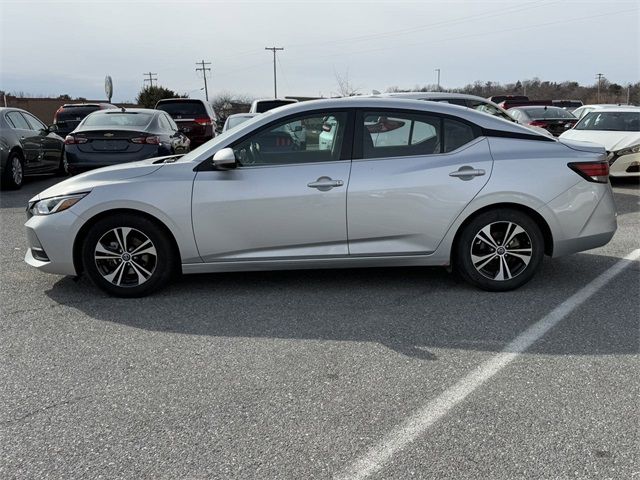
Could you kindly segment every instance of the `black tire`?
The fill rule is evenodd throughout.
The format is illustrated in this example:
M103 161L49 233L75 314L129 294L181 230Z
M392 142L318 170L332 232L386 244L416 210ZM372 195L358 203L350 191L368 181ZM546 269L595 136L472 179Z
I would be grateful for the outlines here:
M95 285L111 295L122 297L142 297L165 287L176 272L179 257L166 231L152 220L132 214L119 214L99 220L89 230L82 245L82 257L84 270ZM154 254L145 246L146 241L150 241ZM96 247L105 253L96 258ZM126 248L124 252L120 248L123 244ZM136 251L141 251L142 255L135 255Z
M482 289L490 291L506 291L515 289L527 283L540 268L544 254L544 238L540 229L534 220L523 212L512 209L497 209L484 212L472 219L463 229L455 246L454 264L457 271L465 281ZM508 244L504 246L504 240L509 240ZM485 240L487 233L492 237Z
M60 177L67 176L68 174L66 169L65 160L65 154L63 149L58 167L55 172L55 176Z
M24 179L24 160L20 154L16 152L10 153L1 178L1 185L3 189L19 189L22 187ZM19 171L15 170L19 169Z

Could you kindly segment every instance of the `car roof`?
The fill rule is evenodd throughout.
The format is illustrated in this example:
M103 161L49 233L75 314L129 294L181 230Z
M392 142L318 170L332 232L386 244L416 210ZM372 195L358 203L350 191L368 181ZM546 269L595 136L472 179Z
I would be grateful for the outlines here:
M143 108L119 108L115 109L110 109L100 110L92 113L92 115L99 114L106 114L129 113L138 113L159 114L159 110Z
M166 99L162 99L158 100L157 104L161 103L178 102L197 102L206 103L206 101L201 99L195 98L168 98Z
M391 97L413 99L427 99L431 98L436 99L446 99L444 98L463 99L480 100L486 103L493 103L493 102L485 98L474 95L458 93L438 92L399 92L393 93L376 94L375 96L382 97Z
M606 113L611 112L623 112L627 113L631 111L632 112L636 112L640 113L640 107L630 106L606 106L608 107L598 108L598 112Z
M611 104L590 104L586 105L582 105L580 108L602 109L604 108L620 108L624 109L633 108L640 108L638 107L633 105Z
M511 107L511 109L525 110L534 109L538 109L543 108L559 110L565 110L564 108L554 105L523 105L519 106Z
M311 100L282 106L261 114L263 120L258 123L267 123L282 114L292 114L321 109L360 108L369 108L374 109L378 108L421 111L453 115L469 121L483 128L538 135L530 129L509 121L469 108L451 104L403 98L372 96L356 96L343 98Z
M238 113L230 115L226 118L245 117L253 117L258 115L262 115L259 113L253 113L246 112L242 113Z

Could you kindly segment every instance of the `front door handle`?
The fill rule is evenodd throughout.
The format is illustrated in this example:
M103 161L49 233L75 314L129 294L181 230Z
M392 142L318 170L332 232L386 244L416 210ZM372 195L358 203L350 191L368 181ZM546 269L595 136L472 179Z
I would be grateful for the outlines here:
M474 177L478 176L482 176L486 173L484 169L475 169L470 166L462 166L456 171L449 173L449 176L459 178L462 180L470 180Z
M311 188L316 188L321 191L326 191L330 190L335 187L339 187L344 185L344 182L341 180L334 180L329 177L323 176L314 181L307 184L307 186Z

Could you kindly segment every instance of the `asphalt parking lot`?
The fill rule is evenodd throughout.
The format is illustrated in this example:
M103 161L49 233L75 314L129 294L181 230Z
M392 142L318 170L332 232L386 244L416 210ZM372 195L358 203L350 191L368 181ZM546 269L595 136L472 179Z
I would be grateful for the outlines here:
M639 182L614 184L620 228L609 246L546 263L533 282L513 293L486 293L460 283L442 269L414 268L221 274L186 277L158 295L138 300L110 299L84 279L77 280L39 273L23 263L25 248L22 227L27 199L58 179L44 178L29 181L21 191L0 193L1 208L0 433L0 478L159 478L304 479L359 478L392 479L420 478L483 479L640 478L638 413L640 393L639 336L640 262L634 261L582 301L573 303L544 335L477 385L469 386L476 370L499 356L520 335L640 246ZM405 422L413 417L421 422L412 442ZM458 385L468 390L455 403L447 392Z

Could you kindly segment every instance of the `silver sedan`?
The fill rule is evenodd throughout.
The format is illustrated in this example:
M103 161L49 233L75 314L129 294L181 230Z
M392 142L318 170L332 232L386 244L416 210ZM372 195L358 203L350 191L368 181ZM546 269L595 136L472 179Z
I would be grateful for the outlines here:
M164 157L100 169L73 177L40 193L29 202L26 229L29 246L25 261L41 271L65 275L87 274L97 286L114 295L130 297L145 295L167 284L177 274L258 270L398 266L452 266L470 283L486 290L503 291L517 288L532 278L546 255L556 257L605 245L616 231L616 217L604 148L591 144L551 139L511 122L458 106L402 99L348 98L305 102L272 110L241 124L182 157ZM298 141L300 128L307 141Z

